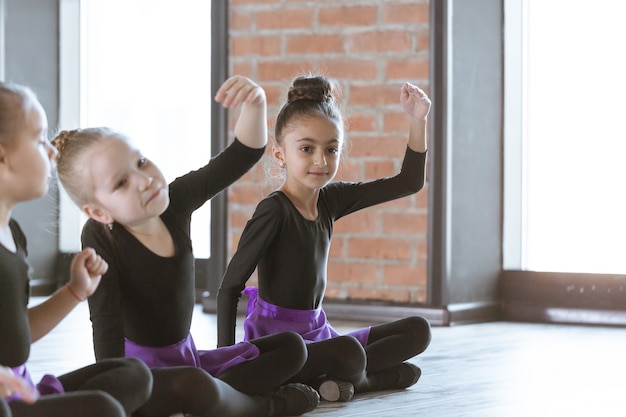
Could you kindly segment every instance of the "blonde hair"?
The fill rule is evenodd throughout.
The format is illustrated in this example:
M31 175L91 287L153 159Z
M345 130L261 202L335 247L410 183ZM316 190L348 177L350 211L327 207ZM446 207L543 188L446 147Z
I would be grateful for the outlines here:
M27 110L37 103L38 101L33 91L27 87L15 84L0 82L0 145L11 146L14 140L16 127L20 125L23 121Z
M81 207L86 204L93 202L93 188L86 179L83 171L86 165L84 158L85 154L95 146L103 142L112 138L116 138L128 142L128 139L123 135L107 127L100 127L96 128L90 128L70 130L64 130L58 133L52 142L58 152L56 158L58 177L64 188L74 203Z

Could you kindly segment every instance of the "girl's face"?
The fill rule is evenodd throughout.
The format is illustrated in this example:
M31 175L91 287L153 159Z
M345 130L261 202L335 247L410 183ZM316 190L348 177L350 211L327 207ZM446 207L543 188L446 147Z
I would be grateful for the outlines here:
M57 151L47 139L47 119L44 111L39 102L34 102L26 111L20 127L16 127L16 132L13 143L3 149L5 166L10 177L10 184L12 189L14 202L28 201L45 195L48 190L52 173L53 161Z
M116 221L125 226L131 227L139 225L145 221L160 215L165 211L169 204L168 186L163 175L158 167L125 141L115 137L109 137L89 151L85 156L85 165L93 187L94 203L85 205L83 209L89 216L104 224L110 224Z
M323 116L310 116L296 122L286 131L281 146L274 148L274 156L279 164L283 164L287 171L286 187L304 187L312 190L321 188L328 184L336 175L340 159L340 152L343 140L341 131L334 122Z

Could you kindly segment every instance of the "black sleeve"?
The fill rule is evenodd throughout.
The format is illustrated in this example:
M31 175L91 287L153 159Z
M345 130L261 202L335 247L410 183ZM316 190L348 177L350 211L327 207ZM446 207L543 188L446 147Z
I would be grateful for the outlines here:
M89 219L84 226L81 239L83 247L91 247L108 263L109 267L107 272L102 278L97 290L88 298L90 317L92 323L94 352L96 360L125 356L124 337L124 331L122 318L120 278L116 260L112 238L103 225Z
M228 265L218 292L217 299L218 334L218 346L226 346L234 344L237 308L241 293L267 247L271 247L271 243L280 230L281 209L276 203L275 199L266 198L259 203L252 217L247 223L241 236L237 249Z
M171 201L185 203L176 207L177 211L183 212L189 215L210 199L228 187L253 167L263 155L265 148L252 148L248 147L235 138L231 144L211 159L208 164L199 169L177 178L170 185Z
M331 183L323 190L328 194L328 198L334 202L334 216L335 220L358 210L386 202L413 194L421 190L425 183L426 153L416 152L407 147L400 172L396 176L382 178L367 182L350 183L346 182Z

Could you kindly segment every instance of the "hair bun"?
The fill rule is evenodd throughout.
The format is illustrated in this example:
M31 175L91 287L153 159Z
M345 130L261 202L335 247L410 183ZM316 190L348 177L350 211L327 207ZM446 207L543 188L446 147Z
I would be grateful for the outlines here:
M52 141L53 146L56 148L57 152L56 158L56 162L58 162L64 150L68 140L72 138L79 129L75 129L70 131L64 130L58 133L56 137Z
M302 76L295 79L292 86L290 87L287 98L287 103L292 103L299 100L310 100L318 102L330 102L334 101L333 90L333 86L328 78L320 76Z

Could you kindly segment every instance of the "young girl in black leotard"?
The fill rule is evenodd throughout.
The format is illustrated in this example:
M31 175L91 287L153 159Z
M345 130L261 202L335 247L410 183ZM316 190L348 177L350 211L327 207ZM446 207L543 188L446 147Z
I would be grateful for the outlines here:
M235 327L237 304L245 284L254 270L258 268L258 295L255 288L245 288L249 296L248 314L244 323L245 340L287 330L298 332L309 344L309 360L300 374L306 374L317 356L332 349L338 334L327 321L322 306L327 280L327 262L334 221L358 210L415 193L423 187L425 177L426 143L426 124L431 102L421 88L405 83L400 90L400 103L410 118L410 129L407 148L401 172L395 176L362 183L331 182L337 171L344 138L342 117L334 102L331 80L321 77L298 77L290 88L288 100L277 116L272 156L286 174L283 185L259 203L254 214L245 227L236 252L230 262L218 292L218 346L226 346L235 342ZM417 366L406 361L425 350L430 342L430 325L423 317L410 317L395 322L366 328L350 334L364 347L367 360L366 369L343 382L327 381L319 387L322 398L349 399L352 389L357 392L407 387L417 382L421 372Z
M319 396L311 387L301 384L285 384L305 364L307 352L302 338L293 331L261 338L222 349L198 350L194 344L190 329L195 299L194 259L190 234L192 213L248 171L263 154L267 139L266 100L263 89L247 77L235 76L225 81L215 98L226 107L243 106L235 128L236 140L205 166L176 179L168 185L160 170L122 135L104 127L61 132L53 142L59 151L58 164L59 179L72 199L90 218L83 229L82 242L84 246L94 247L110 265L100 286L89 300L90 313L94 334L94 346L97 359L128 356L141 358L154 370L153 398L140 411L141 415L153 416L183 412L199 416L249 416L300 415L318 406Z
M91 249L85 249L73 258L69 283L39 305L29 308L29 269L26 240L19 225L10 215L15 204L43 196L47 191L56 152L47 139L47 120L44 110L30 89L0 82L0 366L0 397L4 399L0 405L0 412L15 417L57 417L61 416L94 417L124 417L139 408L149 398L152 381L150 371L141 361L131 358L110 359L60 376L47 375L35 386L25 364L29 356L31 343L46 335L79 303L94 292L107 268L107 263Z

